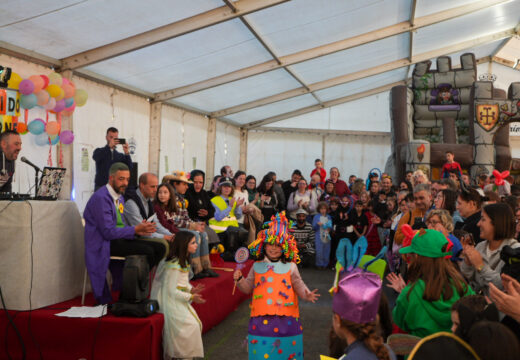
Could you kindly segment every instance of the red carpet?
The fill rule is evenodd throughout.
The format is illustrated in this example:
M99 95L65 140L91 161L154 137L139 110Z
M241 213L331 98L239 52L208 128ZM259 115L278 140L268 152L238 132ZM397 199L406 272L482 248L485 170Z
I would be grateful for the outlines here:
M158 360L162 359L162 329L164 321L162 313L146 318L134 318L116 317L110 314L100 319L83 319L58 317L53 315L64 311L73 306L80 306L81 298L77 298L34 311L9 311L23 339L28 359L40 359L40 351L43 359L115 359ZM216 270L221 276L217 278L207 278L192 282L194 286L200 282L206 286L202 294L206 300L206 304L193 304L203 324L203 331L206 332L219 323L243 301L249 297L236 289L235 296L231 295L233 287L232 272ZM8 325L8 321L4 310L0 308L0 359L22 359L22 348L12 326ZM214 263L214 265L234 269L237 264L231 263ZM94 304L92 294L87 294L85 305L90 306ZM243 271L246 276L253 262L249 260ZM114 299L118 298L115 292Z

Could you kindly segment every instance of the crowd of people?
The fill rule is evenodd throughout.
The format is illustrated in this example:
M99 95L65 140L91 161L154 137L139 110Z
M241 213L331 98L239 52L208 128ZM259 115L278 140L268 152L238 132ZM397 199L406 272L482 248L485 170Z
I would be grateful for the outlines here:
M235 250L247 245L257 261L249 274L234 273L239 290L253 294L249 339L250 354L262 354L275 343L281 355L290 345L285 337L291 337L299 350L289 356L293 359L302 357L301 333L297 297L315 303L320 295L305 286L299 272L302 267L312 267L329 272L342 257L345 267L335 285L330 355L347 359L390 359L406 354L413 358L424 351L448 358L516 359L519 353L520 323L520 260L518 190L509 179L484 175L473 180L456 165L445 166L441 180L432 180L420 170L407 172L399 182L378 171L369 172L366 180L354 175L343 181L339 169L334 166L327 172L318 158L308 180L299 170L293 170L290 181L278 180L275 172L268 172L259 183L253 175L224 166L213 180L210 191L204 190L205 176L202 170L176 171L159 181L156 175L149 173L140 174L138 189L128 189L129 167L121 162L112 163L108 171L108 183L93 194L85 210L86 261L96 299L100 303L111 302L105 278L109 255L144 254L151 268L157 266L153 290L165 315L165 356L172 358L203 357L200 322L190 304L204 302L200 286L191 287L190 280L219 276L212 268L208 253L222 244L224 261L233 261ZM383 259L388 264L384 284L395 296L391 310L378 275L356 271L361 253ZM459 354L444 354L443 350L458 348ZM446 155L449 165L455 161L451 152ZM339 243L343 254L335 254ZM276 333L284 328L288 334ZM268 328L277 334L266 334ZM432 346L439 343L452 345Z

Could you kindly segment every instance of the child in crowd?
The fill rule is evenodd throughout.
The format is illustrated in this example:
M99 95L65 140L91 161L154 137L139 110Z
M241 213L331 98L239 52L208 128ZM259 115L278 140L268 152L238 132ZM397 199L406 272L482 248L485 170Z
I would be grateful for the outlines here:
M368 229L368 219L365 214L363 210L363 204L361 200L355 201L354 208L355 211L351 212L351 217L353 228L356 238L352 240L354 241L363 236L365 236Z
M236 270L233 276L238 288L245 293L253 293L248 340L249 359L292 360L303 360L303 348L302 327L299 314L298 297L311 302L316 302L319 296L317 289L310 291L301 278L296 264L299 260L297 245L289 230L290 224L283 212L278 214L269 224L268 229L261 231L255 241L248 246L252 255L258 259L245 279L240 270Z
M311 179L312 178L314 174L318 174L320 178L319 185L323 190L326 177L326 171L323 167L323 163L322 163L321 159L316 159L315 162L315 169L313 169L310 175Z
M331 247L331 238L330 234L332 227L332 220L331 216L327 214L328 210L328 206L326 202L320 202L317 207L318 213L314 216L312 224L315 234L316 262L316 266L319 268L324 269L328 267Z
M395 359L393 352L385 346L382 337L378 335L376 325L382 290L379 276L370 272L361 271L357 269L345 275L339 282L333 300L333 328L338 338L343 339L349 346L344 350L345 354L339 360L384 360Z
M202 330L202 324L190 302L201 303L205 302L201 294L204 286L200 284L193 288L189 281L189 267L188 259L190 255L195 253L197 249L197 243L193 234L187 231L180 231L176 234L175 241L171 244L167 258L159 264L153 283L150 297L159 301L159 311L164 314L163 340L163 351L165 359L177 358L188 359L204 357L203 346L201 334Z
M449 331L451 327L451 306L461 297L474 294L473 290L469 287L460 273L449 260L444 258L452 253L444 252L449 242L443 234L435 230L427 230L421 229L412 237L411 245L399 249L400 254L408 254L410 261L407 275L409 283L401 292L397 299L393 312L394 323L401 329L412 335L423 337L442 331Z
M326 202L330 201L331 198L336 196L335 187L334 183L330 179L326 181L325 186L324 192L321 195L319 199L319 201L326 201Z
M455 157L453 152L451 151L446 151L446 163L443 165L441 174L441 178L449 178L449 173L455 171L456 171L457 178L462 176L462 170L460 164L454 160Z
M368 255L376 256L378 254L382 247L378 231L378 226L381 222L381 218L375 213L374 208L373 202L368 202L368 210L364 213L368 221L368 228L366 234L367 241L368 243L368 247L366 253Z

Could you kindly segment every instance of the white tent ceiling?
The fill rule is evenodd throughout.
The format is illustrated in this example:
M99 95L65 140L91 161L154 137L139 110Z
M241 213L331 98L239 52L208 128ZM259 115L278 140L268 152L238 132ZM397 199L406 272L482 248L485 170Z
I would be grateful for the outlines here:
M145 2L132 0L5 0L0 3L0 51L63 69L68 69L113 83L158 101L163 101L203 113L238 126L253 128L385 91L395 84L406 81L414 63L444 55L454 55L452 63L455 67L462 52L474 52L481 62L493 61L512 67L518 66L520 55L519 27L520 19L520 0L483 0L479 1L427 0L222 0L149 0Z

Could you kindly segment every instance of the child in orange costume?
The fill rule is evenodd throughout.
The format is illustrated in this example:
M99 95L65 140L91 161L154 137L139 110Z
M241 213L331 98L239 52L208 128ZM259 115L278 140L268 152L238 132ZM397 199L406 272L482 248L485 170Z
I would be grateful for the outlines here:
M291 224L282 212L273 217L269 224L269 228L259 233L256 241L249 245L250 253L258 259L245 279L240 270L235 270L234 277L239 289L245 293L253 293L248 341L249 359L294 360L303 358L302 326L299 318L298 297L314 303L318 298L317 289L310 291L301 278L296 263L299 259L296 243L289 231Z

